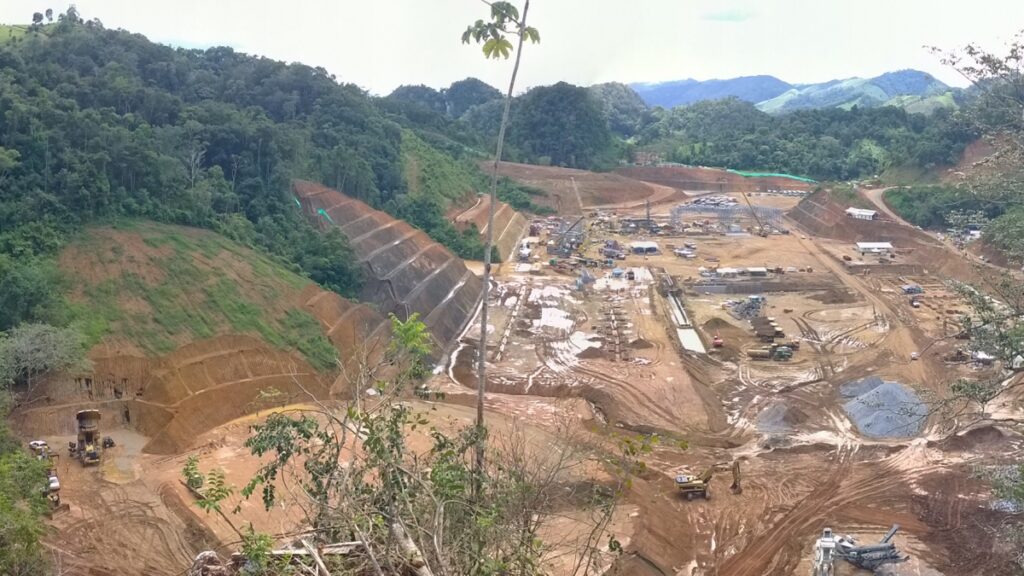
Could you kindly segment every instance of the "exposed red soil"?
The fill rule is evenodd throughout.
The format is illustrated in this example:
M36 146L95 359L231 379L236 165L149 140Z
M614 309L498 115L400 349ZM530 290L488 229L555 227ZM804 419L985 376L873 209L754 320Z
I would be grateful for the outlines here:
M620 208L641 206L648 201L654 204L680 201L686 198L685 194L667 187L641 181L616 173L601 173L565 168L529 165L503 162L498 170L500 174L522 183L545 191L548 196L533 198L536 203L551 207L563 215L581 214L584 209L601 208Z
M809 183L782 177L768 177L748 178L722 169L698 167L672 166L628 166L616 169L615 173L637 180L671 187L678 190L695 191L710 191L723 193L745 191L784 190L811 190L815 186Z
M494 220L495 224L494 241L502 261L507 261L514 258L514 252L518 241L524 234L527 224L526 218L507 204L499 201L496 205ZM479 195L470 207L465 209L454 209L449 212L449 216L460 230L474 225L480 233L481 240L486 238L490 201L490 195Z
M382 314L394 313L402 318L418 312L434 338L438 350L443 350L454 340L476 308L481 292L481 280L457 257L422 231L411 226L340 192L313 182L294 181L293 189L310 221L320 228L336 227L347 237L356 255L369 271L361 299L376 305Z

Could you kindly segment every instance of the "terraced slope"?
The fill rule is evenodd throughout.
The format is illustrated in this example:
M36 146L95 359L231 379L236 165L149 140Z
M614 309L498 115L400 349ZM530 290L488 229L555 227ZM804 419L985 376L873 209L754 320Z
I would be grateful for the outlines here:
M197 435L241 416L272 407L346 391L348 383L339 376L338 363L348 364L385 337L390 323L368 305L352 303L287 270L266 257L208 231L142 222L116 228L98 228L87 231L61 254L61 267L72 281L68 296L76 306L80 320L92 328L97 342L90 352L92 370L52 378L38 389L36 399L14 416L17 427L26 435L72 434L76 410L100 408L105 427L120 425L133 427L149 438L145 451L172 454L183 451Z
M519 240L523 236L528 223L525 217L506 203L499 201L496 205L494 243L503 262L509 261L515 257L515 248ZM473 223L479 231L482 239L486 239L488 217L490 202L490 196L485 194L478 197L477 202L469 208L456 214L453 219L457 227L468 226Z
M370 273L361 299L375 304L383 314L394 313L401 318L418 312L429 329L439 349L443 350L456 338L473 315L481 293L481 280L466 267L463 261L419 230L340 192L312 182L295 181L293 191L308 216L319 226L336 226L346 235L353 249Z

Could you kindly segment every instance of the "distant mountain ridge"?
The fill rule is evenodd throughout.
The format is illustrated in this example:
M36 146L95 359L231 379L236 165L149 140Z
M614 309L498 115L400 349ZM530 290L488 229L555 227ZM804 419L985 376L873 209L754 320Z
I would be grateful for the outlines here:
M772 76L764 75L702 81L690 79L657 83L636 83L630 85L640 96L648 106L672 107L691 104L699 101L733 97L753 103L764 112L778 113L811 108L849 108L853 106L870 107L889 105L899 106L914 112L930 112L938 108L955 108L960 89L950 87L924 71L909 69L885 73L872 78L849 78L809 84L791 84Z

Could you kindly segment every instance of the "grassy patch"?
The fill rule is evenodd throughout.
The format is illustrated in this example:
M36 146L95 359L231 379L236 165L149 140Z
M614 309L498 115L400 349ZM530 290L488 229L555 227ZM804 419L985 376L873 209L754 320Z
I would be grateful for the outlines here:
M104 335L115 334L127 338L148 354L165 354L185 343L227 333L255 334L277 349L299 351L316 370L330 370L336 366L337 354L314 317L296 306L282 305L282 301L297 301L297 293L310 282L267 258L217 235L153 224L140 224L133 230L145 248L140 250L138 241L121 243L101 234L85 233L76 242L86 258L92 258L106 270L115 271L101 282L80 286L81 301L69 303L72 320L80 326L90 344L98 343Z
M2 45L23 38L28 32L28 26L20 25L14 25L0 24L0 45Z

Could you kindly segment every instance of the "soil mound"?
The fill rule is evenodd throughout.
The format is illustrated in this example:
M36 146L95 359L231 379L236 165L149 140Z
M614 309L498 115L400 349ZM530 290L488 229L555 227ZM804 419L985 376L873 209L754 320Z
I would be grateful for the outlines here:
M601 359L606 358L606 355L602 349L598 347L590 347L592 348L587 348L577 354L577 357L583 359Z
M963 452L976 450L987 447L1004 447L1008 435L995 426L989 425L972 429L939 442L932 442L931 445L936 445L946 450Z
M843 397L851 399L843 404L843 408L862 434L875 438L904 438L917 436L923 426L928 414L928 409L913 391L899 383L884 381L877 377L869 377L864 379L848 383L840 387Z
M791 431L799 425L808 419L808 415L803 411L788 405L783 401L779 400L773 401L758 414L756 422L757 429L762 433L773 434Z
M653 345L652 343L642 338L637 338L629 343L629 346L634 349L650 349Z

